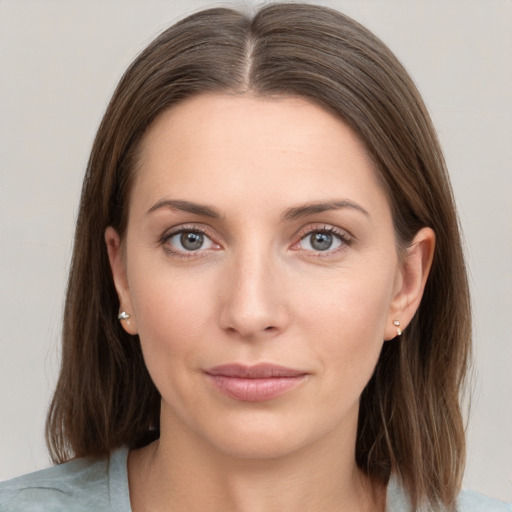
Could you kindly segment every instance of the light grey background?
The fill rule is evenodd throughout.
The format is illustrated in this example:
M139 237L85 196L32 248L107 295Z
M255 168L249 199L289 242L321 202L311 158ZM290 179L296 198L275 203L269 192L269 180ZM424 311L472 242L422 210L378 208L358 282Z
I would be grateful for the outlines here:
M45 413L56 378L63 295L82 176L95 131L119 77L134 56L158 33L175 20L203 6L230 4L207 1L107 0L0 0L0 475L0 480L48 465L43 435ZM512 502L512 228L512 1L506 0L333 0L321 2L342 10L375 31L402 60L418 84L436 124L451 173L467 245L474 304L476 337L475 384L469 431L469 455L465 486Z

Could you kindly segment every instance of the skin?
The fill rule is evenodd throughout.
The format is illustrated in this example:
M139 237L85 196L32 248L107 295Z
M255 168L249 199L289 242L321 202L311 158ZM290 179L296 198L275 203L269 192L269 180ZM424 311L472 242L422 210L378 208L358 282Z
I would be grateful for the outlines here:
M420 230L405 254L398 256L389 203L362 142L345 123L315 104L300 98L259 99L249 95L202 95L186 101L161 115L146 132L131 194L127 231L122 240L113 228L106 229L105 237L121 309L132 316L122 324L129 333L139 334L146 364L162 397L161 440L130 454L128 469L133 511L285 511L384 510L385 490L372 485L356 466L354 455L359 398L376 365L384 341L396 337L395 318L404 330L419 305L434 250L434 233L427 228ZM205 369L228 363L254 364L263 362L276 364L308 373L298 386L277 398L258 402L238 401L219 392L205 375ZM188 250L180 243L183 229L204 232L203 245L197 250ZM214 219L204 211L186 211L164 202L179 200L207 206L219 215ZM327 237L328 250L319 250L312 236ZM313 212L302 207L322 202L325 211Z

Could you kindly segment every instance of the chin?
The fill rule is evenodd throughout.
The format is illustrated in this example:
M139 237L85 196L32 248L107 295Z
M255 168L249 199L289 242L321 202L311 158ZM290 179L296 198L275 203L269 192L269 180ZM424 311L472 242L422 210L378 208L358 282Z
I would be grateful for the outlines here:
M283 417L279 414L271 414L252 411L251 414L237 415L238 417L224 417L222 423L214 425L210 424L207 433L203 432L203 439L216 451L226 456L239 459L266 460L288 457L305 450L324 439L331 437L334 433L331 429L328 421L323 422L307 421L307 418L294 415Z
M235 459L266 460L282 458L294 454L309 443L307 439L295 437L281 433L265 432L248 432L233 432L225 438L221 439L211 440L217 450L227 456Z

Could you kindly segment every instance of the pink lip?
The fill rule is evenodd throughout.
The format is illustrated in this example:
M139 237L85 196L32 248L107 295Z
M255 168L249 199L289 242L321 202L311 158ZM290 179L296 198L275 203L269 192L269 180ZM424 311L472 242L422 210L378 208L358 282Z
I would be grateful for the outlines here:
M214 367L205 372L215 387L225 395L240 401L263 401L275 398L296 387L306 378L308 372L265 363L252 366L247 366L239 364L230 364Z

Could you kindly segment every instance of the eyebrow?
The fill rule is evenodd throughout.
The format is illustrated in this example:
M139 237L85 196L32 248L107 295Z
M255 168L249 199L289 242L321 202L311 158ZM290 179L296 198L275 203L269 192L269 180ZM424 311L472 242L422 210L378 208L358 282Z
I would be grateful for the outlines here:
M221 214L219 210L211 206L196 203L184 200L168 199L162 199L153 205L145 214L150 214L157 210L164 208L174 210L183 211L194 214L208 217L216 219L221 218Z
M337 210L346 208L350 208L360 212L369 217L368 211L358 204L347 199L324 202L310 203L287 209L282 216L282 220L294 220L311 215L331 210ZM159 209L165 208L173 210L183 211L202 216L218 219L222 217L219 210L211 206L184 200L170 199L162 199L153 205L145 214L150 214Z
M337 210L347 208L353 209L362 213L366 216L371 217L368 211L358 204L347 199L342 200L338 200L315 203L310 203L289 209L283 214L282 219L285 220L294 220L311 215L331 210Z

